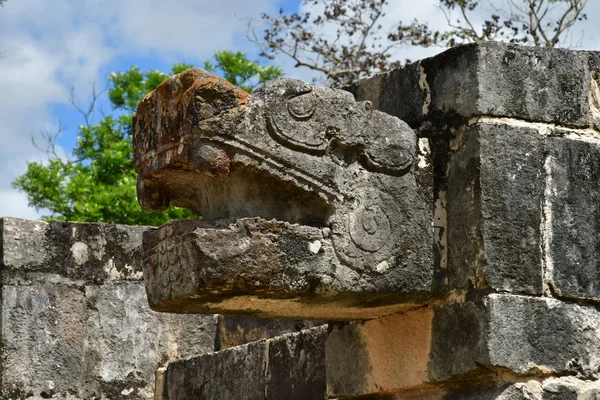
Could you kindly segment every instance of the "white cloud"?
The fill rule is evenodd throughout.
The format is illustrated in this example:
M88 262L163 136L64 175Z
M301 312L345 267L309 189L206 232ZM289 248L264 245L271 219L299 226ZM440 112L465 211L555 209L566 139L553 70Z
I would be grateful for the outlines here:
M154 0L52 0L9 0L0 10L0 51L5 55L0 60L0 141L5 145L0 148L0 215L34 217L39 214L28 207L24 196L11 188L10 183L26 170L26 161L45 159L45 155L31 145L31 135L43 128L56 123L56 118L51 115L51 105L66 104L71 86L77 87L78 98L89 97L89 82L103 82L105 77L98 74L120 58L151 54L170 60L178 60L181 56L199 60L211 56L215 49L234 48L234 44L247 27L238 19L244 17L258 17L261 11L270 12L277 0L254 0L250 8L247 0L223 0L216 2L185 0L174 2Z
M7 190L0 190L0 205L1 217L16 217L28 219L40 219L44 214L44 212L38 212L34 209L28 206L26 197L23 193Z

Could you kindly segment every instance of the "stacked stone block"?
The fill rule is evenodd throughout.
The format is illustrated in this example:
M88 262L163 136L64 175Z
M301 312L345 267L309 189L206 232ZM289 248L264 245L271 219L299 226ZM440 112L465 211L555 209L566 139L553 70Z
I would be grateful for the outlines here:
M318 281L310 292L296 287L269 287L270 291L254 292L241 285L239 296L212 286L206 298L209 304L197 304L202 288L196 284L187 296L179 291L177 301L189 310L216 309L295 318L299 310L288 307L299 295L304 305L316 304L314 316L309 306L301 309L302 317L336 319L314 336L305 332L299 336L306 339L291 346L285 337L173 363L166 369L158 396L163 399L200 398L236 398L242 391L252 398L358 398L471 400L590 399L600 398L600 315L597 308L600 264L600 92L597 80L600 56L595 53L484 43L455 48L439 55L357 83L346 89L359 101L370 101L374 108L405 120L417 133L419 153L411 172L417 183L415 199L423 196L417 207L427 204L426 216L418 220L431 238L420 266L427 276L426 288L415 273L399 278L403 262L393 265L388 275L368 290L341 288L359 291L360 302L339 301L339 292L324 290ZM287 346L290 356L277 365L282 392L270 391L271 342ZM324 370L317 376L306 373L299 361L308 356L312 360L324 359ZM294 269L297 262L282 248L276 259ZM188 283L205 273L201 262L190 268ZM298 242L294 253L310 252L310 243ZM217 241L204 248L199 240L195 242L203 254L210 254ZM269 304L280 296L287 305L276 309ZM404 296L394 296L392 288L401 282ZM309 395L302 388L312 385L323 390ZM215 389L227 385L235 375L237 388ZM270 243L247 228L248 237ZM261 277L262 281L282 282L279 276ZM277 241L277 233L272 229L265 236ZM152 280L153 290L162 284ZM262 116L260 108L249 110ZM216 262L224 270L230 266ZM251 122L260 124L261 116Z
M141 234L149 228L101 224L32 221L5 217L0 220L0 261L2 268L0 291L2 300L0 340L1 346L0 399L58 398L81 399L151 399L154 394L154 371L168 362L189 355L206 353L214 350L217 325L216 316L175 315L161 314L149 310L141 270Z

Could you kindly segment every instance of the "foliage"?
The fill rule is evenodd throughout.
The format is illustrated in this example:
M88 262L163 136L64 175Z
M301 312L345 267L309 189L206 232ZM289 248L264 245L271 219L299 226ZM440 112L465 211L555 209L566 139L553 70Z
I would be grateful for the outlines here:
M282 70L276 66L264 66L258 63L248 60L245 53L240 52L222 51L216 51L214 56L216 64L214 64L210 61L206 61L204 67L207 71L214 72L222 72L225 79L246 91L251 92L266 81L283 76Z
M38 210L49 211L45 219L55 219L72 221L103 222L142 225L158 225L175 218L192 217L188 210L172 207L161 213L148 212L141 209L136 199L136 177L132 154L132 119L138 105L144 95L153 90L171 74L155 71L142 72L138 67L132 67L129 71L110 74L108 81L108 97L115 112L111 115L105 115L97 122L93 123L96 101L105 91L98 92L94 89L90 106L82 109L71 95L71 102L82 115L85 123L79 127L77 143L68 159L59 157L56 150L56 139L64 128L60 123L57 132L41 132L46 142L45 150L50 158L49 163L30 162L26 173L18 177L13 183L13 187L27 194L30 205ZM278 67L264 67L247 60L245 54L223 51L215 53L215 65L209 64L215 70L222 71L226 78L234 83L247 85L251 90L250 81L260 82L282 74ZM192 67L186 64L176 64L171 70L172 75Z
M303 0L301 10L320 9L324 11L314 15L308 11L287 13L282 10L275 16L263 14L262 19L267 26L262 37L258 37L255 27L251 27L250 40L259 45L263 55L271 59L278 55L284 55L294 60L297 67L305 67L322 73L329 84L336 86L348 84L355 80L374 73L390 70L401 65L401 61L395 61L398 49L405 45L416 46L444 45L448 46L485 40L502 40L536 45L557 46L573 25L587 17L582 12L588 0L439 0L439 6L446 16L450 29L446 31L431 31L427 24L414 20L407 24L399 21L386 34L382 23L389 0ZM475 26L473 14L480 6L483 2L493 8L491 16L485 20L479 29Z

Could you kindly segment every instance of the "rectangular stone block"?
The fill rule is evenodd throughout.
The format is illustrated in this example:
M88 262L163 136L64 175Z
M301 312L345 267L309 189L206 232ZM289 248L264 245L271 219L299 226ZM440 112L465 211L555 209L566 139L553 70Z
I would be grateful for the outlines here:
M382 261L373 271L365 270L357 271L341 263L330 230L258 218L245 218L234 221L207 222L195 220L175 220L144 234L144 273L149 303L152 309L165 312L244 314L265 318L324 319L348 320L373 318L409 309L438 294L433 289L433 272L431 244L429 240L419 241L420 235L431 234L426 227L420 227L418 235L410 236L411 226L401 226L397 221L389 220L407 236L403 245L422 251L406 251L406 257L390 258L390 264ZM390 243L384 240L385 246L390 247Z
M448 162L448 180L447 191L444 195L447 200L448 281L450 289L471 287L480 288L490 287L496 290L525 293L539 294L543 292L541 241L542 204L544 195L544 138L534 127L516 126L500 122L488 122L460 128L450 145L453 151Z
M281 399L302 400L325 399L325 342L327 327L323 326L300 332L284 335L273 339L263 340L201 356L184 359L170 363L164 373L163 384L156 398L164 400L180 400L193 398L231 400L237 399L260 400L277 400Z
M597 381L592 381L580 379L573 377L561 377L563 378L532 379L521 382L509 382L501 385L493 386L477 385L474 387L450 390L444 393L442 400L591 400L600 397L600 387Z
M443 125L453 118L468 118L476 116L509 117L530 121L553 123L569 126L590 127L590 106L591 70L598 70L597 56L592 53L524 46L493 42L482 42L457 47L389 73L360 81L348 88L359 101L370 100L381 110L403 119L416 129L425 120Z
M78 393L84 398L107 396L111 398L118 398L125 393L131 398L151 398L154 391L154 369L185 356L204 354L213 350L216 336L216 316L172 315L159 314L150 310L148 306L144 286L138 282L122 282L95 287L87 286L85 291L87 304L85 348L85 367L82 372L83 383Z
M1 288L2 296L1 357L2 361L0 393L2 398L24 399L34 395L49 398L58 393L78 393L85 362L85 350L84 343L86 326L85 311L85 301L83 292L75 288L48 284L44 285L19 286L5 285Z
M142 279L141 251L142 233L149 227L143 227L94 223L76 223L57 221L49 222L24 220L17 218L5 217L0 219L0 230L2 251L3 279L5 283L26 281L40 277L43 282L49 276L41 276L40 273L48 273L55 276L72 280L93 283L100 283L106 280L138 280Z
M488 372L495 369L506 370L519 375L540 375L593 377L600 366L600 351L596 344L600 338L600 313L595 307L563 302L553 298L498 294L493 294L477 301L465 301L436 308L433 321L429 375L434 381L439 381Z
M267 339L286 334L300 331L325 324L325 321L294 320L280 319L265 319L248 316L232 316L218 315L217 346L216 351L245 344L263 339Z
M330 332L327 338L326 345L327 393L331 397L351 398L359 396L405 391L428 383L428 365L430 352L433 312L432 308L425 308L364 322L330 324Z
M546 186L546 199L544 205L546 260L547 283L557 296L584 299L600 300L600 140L580 136L572 133L562 137L552 138L548 144L548 155L545 166Z

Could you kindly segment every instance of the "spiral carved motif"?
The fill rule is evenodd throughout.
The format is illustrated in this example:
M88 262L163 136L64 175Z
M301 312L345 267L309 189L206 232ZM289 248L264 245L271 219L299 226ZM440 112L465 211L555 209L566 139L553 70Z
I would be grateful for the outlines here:
M383 210L377 206L361 206L349 217L349 233L355 245L362 250L369 252L375 252L382 248L387 242L391 233L390 224L387 216Z

